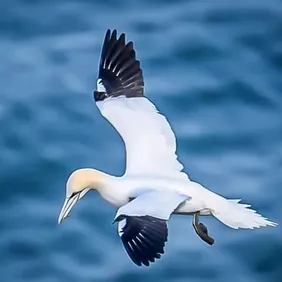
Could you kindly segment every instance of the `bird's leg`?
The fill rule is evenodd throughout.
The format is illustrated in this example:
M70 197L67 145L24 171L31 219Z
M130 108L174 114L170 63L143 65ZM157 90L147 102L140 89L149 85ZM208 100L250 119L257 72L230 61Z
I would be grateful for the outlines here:
M193 221L192 223L195 230L199 237L204 241L210 245L213 245L214 243L214 239L208 235L208 230L206 226L202 223L199 223L199 212L198 212L193 215Z

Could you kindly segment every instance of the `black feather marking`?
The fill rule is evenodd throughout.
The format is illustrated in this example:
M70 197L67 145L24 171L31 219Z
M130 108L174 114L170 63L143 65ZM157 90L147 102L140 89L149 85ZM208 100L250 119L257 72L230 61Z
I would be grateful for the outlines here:
M136 265L140 266L142 265L139 258L137 256L133 251L129 245L128 243L124 243L124 246L128 254L131 259Z
M148 266L157 259L161 258L161 256L164 252L165 243L167 240L168 233L167 228L166 221L161 219L155 218L151 216L135 216L131 217L126 215L120 215L116 221L120 221L125 220L125 224L120 231L121 240L129 256L134 263L139 266L143 265Z
M94 98L96 102L103 100L108 97L115 97L123 95L128 98L133 97L139 97L144 96L144 83L142 70L140 67L140 63L136 58L136 54L133 43L131 41L126 44L125 39L125 35L123 32L117 39L117 30L107 30L104 40L100 59L98 79L101 79L103 85L106 91L94 91Z
M153 257L153 255L146 252L147 250L140 245L135 241L137 240L136 238L131 240L131 244L133 248L135 253L139 258L142 264L149 266L149 262L151 257Z
M157 234L156 233L152 231L153 232L149 232L142 230L142 233L141 231L142 236L146 238L152 242L157 247L161 248L163 247L165 242L166 242L166 240L162 241L161 242L162 237Z
M141 241L142 239L142 243L146 246L151 249L156 253L158 253L163 254L164 252L163 247L164 249L164 243L160 244L157 243L159 242L156 242L151 239L151 240L146 237L147 236L141 235L143 236L139 235L138 234L138 239L139 237ZM141 233L142 235L142 232Z
M162 238L163 234L163 231L164 233L166 229L162 228L164 227L160 225L159 224L157 229L155 225L155 224L149 224L143 227L143 233L150 236L151 238L152 236L152 235L156 238Z
M138 248L142 251L142 250L149 255L148 258L149 261L151 262L155 262L155 258L160 258L160 255L159 250L149 244L145 243L143 238L143 241L142 238L138 236L137 235L136 241L135 239L137 246L138 244Z

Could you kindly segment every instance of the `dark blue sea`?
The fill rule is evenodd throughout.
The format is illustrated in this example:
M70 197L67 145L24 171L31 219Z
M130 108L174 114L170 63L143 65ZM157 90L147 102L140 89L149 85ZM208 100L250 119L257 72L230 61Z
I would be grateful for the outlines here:
M73 170L82 167L94 167L115 175L122 175L125 164L125 152L121 138L98 111L92 97L92 92L96 85L97 69L102 41L107 28L117 28L119 33L125 32L128 40L134 41L144 74L146 94L168 118L178 139L178 155L190 177L216 192L230 198L241 198L267 217L281 224L282 217L282 0L173 0L115 0L104 1L94 0L2 0L0 7L0 282L133 282L204 282L282 282L282 244L281 227L256 230L232 230L212 217L203 220L216 240L215 246L209 246L199 239L191 225L191 216L172 216L169 226L169 239L164 256L149 268L138 268L127 257L112 221L116 211L95 193L88 193L74 208L70 217L61 226L56 223L64 199L66 179Z

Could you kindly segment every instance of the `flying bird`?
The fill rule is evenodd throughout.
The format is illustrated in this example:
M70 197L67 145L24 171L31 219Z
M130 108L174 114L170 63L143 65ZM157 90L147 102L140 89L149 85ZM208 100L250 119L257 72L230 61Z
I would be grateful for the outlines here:
M117 177L92 168L84 168L78 169L71 173L66 184L66 198L57 222L61 223L68 216L73 206L90 190L96 190L103 198L114 206L117 210L113 223L117 223L117 230L125 250L132 261L139 266L143 265L148 266L163 254L165 245L168 239L168 229L167 224L172 214L179 214L192 215L192 225L199 236L211 246L215 240L209 236L207 227L198 221L201 215L212 215L224 224L234 229L252 229L267 226L276 226L277 224L260 215L254 210L250 209L250 205L240 203L239 199L228 199L215 193L194 181L185 173L176 153L176 141L175 136L165 116L160 113L155 106L144 94L144 82L139 60L137 60L133 42L126 43L124 32L118 38L116 30L107 30L102 47L97 82L97 88L93 94L95 102L102 116L108 120L121 136L124 142L126 150L126 168L123 176Z

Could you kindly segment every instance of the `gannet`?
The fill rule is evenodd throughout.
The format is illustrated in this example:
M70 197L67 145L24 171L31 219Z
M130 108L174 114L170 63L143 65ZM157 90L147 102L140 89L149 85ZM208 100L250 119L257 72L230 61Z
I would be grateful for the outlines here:
M193 216L192 225L199 236L211 246L215 240L209 236L207 227L198 221L200 215L212 215L224 224L233 229L252 229L267 226L277 226L277 223L271 221L251 209L249 205L240 203L240 199L228 199L208 189L199 183L192 181L184 171L176 153L176 141L175 136L166 118L158 111L156 107L144 94L144 84L142 71L132 41L126 43L124 32L117 38L117 31L108 29L106 33L102 47L97 82L97 88L94 92L94 99L100 112L118 132L124 141L126 152L126 168L124 173L120 178L92 168L83 168L73 171L68 178L66 185L66 198L58 219L59 224L68 216L71 209L88 191L95 190L107 201L114 206L117 210L113 223L117 223L117 230L126 251L133 263L139 266L143 265L148 266L163 254L165 245L168 239L168 229L167 224L172 214L184 214Z

